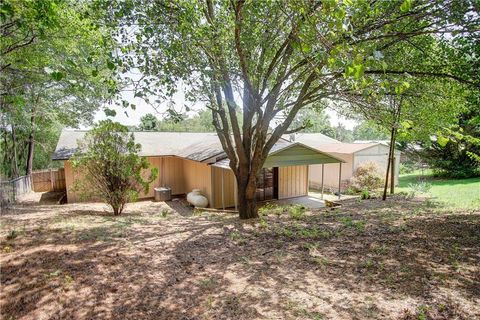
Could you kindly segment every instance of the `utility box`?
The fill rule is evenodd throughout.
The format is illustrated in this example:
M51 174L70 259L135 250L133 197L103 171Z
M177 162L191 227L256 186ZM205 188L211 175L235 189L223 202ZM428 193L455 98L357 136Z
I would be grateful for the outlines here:
M154 188L154 198L156 202L165 201L170 201L172 197L171 196L171 188L165 187L158 187Z

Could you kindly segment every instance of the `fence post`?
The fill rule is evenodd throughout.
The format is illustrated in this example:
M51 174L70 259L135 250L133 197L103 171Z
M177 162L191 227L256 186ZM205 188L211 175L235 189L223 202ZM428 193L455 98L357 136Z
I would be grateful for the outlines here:
M51 190L52 191L54 191L54 183L53 172L51 168L49 170L50 174Z

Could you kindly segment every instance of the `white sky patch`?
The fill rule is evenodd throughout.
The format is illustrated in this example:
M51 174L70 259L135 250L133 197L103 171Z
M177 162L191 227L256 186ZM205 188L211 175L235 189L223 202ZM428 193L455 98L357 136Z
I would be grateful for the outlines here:
M102 109L98 111L95 116L95 122L109 118L124 125L130 126L139 125L141 117L149 113L156 115L160 120L164 117L163 113L168 109L168 102L164 102L155 108L151 105L146 103L142 98L133 98L133 92L127 91L122 94L124 100L125 100L136 105L136 110L129 109L131 108L126 109L120 106L109 106L109 108L116 111L116 117L107 117ZM338 124L342 124L348 129L352 130L359 121L348 119L340 115L334 110L326 108L326 112L330 118L331 126L338 126ZM185 104L184 94L182 90L179 90L174 96L172 100L175 104L179 108ZM198 111L203 108L200 104L191 106L191 103L186 103L191 107L194 112Z

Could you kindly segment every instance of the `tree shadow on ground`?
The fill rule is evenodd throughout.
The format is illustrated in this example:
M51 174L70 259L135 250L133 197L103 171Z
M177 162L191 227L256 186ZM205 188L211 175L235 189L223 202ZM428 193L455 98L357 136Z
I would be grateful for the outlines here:
M2 241L1 247L11 246L13 251L2 255L2 313L4 317L94 319L190 319L321 318L339 318L376 319L391 318L409 304L429 303L444 295L445 290L454 293L454 302L442 299L442 303L467 302L471 307L479 298L480 221L477 214L438 215L425 213L432 209L419 202L384 203L373 201L369 203L350 202L348 206L331 211L320 210L296 220L282 216L264 216L265 223L239 221L235 217L208 214L190 217L145 216L143 221L135 212L117 220L109 219L77 229L54 226L48 230L27 233L12 241ZM467 307L464 311L470 317L480 316L478 308ZM72 219L97 219L92 216L72 213Z

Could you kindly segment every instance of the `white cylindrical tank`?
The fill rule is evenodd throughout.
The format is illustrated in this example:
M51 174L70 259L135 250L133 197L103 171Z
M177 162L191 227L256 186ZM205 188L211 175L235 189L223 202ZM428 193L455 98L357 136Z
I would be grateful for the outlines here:
M187 194L187 201L194 206L198 208L206 208L208 205L208 199L200 193L200 189L193 189L192 191Z

